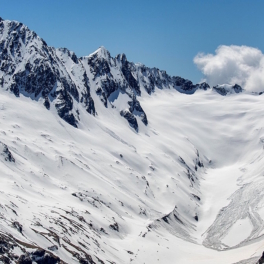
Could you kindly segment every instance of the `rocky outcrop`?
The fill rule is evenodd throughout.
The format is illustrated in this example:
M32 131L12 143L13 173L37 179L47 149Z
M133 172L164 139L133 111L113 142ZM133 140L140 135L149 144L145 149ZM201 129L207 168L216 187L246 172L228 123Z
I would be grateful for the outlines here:
M0 141L0 155L3 156L5 161L12 162L14 163L15 161L15 159L9 149L8 146Z
M137 120L133 114L128 110L122 110L120 113L120 115L126 119L131 127L136 131L138 131L138 125Z
M264 251L261 257L257 263L258 264L264 264Z
M213 91L214 90L218 93L223 96L226 96L228 94L240 93L242 92L242 88L238 84L232 85L225 84L221 85L218 85L213 87Z

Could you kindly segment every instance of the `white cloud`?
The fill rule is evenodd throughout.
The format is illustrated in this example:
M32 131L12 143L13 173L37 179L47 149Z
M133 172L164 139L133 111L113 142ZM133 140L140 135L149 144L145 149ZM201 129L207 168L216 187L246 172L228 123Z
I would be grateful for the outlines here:
M264 55L259 49L251 47L245 46L237 46L233 45L229 46L221 45L216 49L215 54L208 54L200 53L195 56L194 62L204 75L207 82L211 85L222 84L226 83L233 84L237 83L247 90L257 92L264 91Z

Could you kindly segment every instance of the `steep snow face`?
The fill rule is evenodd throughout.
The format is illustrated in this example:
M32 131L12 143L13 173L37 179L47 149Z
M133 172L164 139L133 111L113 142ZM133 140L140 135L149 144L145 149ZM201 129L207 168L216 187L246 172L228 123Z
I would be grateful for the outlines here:
M87 57L77 58L74 53L64 48L56 49L47 46L45 42L20 22L0 20L0 86L0 154L0 262L23 263L167 263L255 263L263 250L264 215L263 204L263 147L264 139L263 124L263 95L253 95L242 93L242 88L236 85L219 85L212 89L205 83L194 85L191 81L178 77L171 77L164 71L129 62L123 53L113 58L103 46Z

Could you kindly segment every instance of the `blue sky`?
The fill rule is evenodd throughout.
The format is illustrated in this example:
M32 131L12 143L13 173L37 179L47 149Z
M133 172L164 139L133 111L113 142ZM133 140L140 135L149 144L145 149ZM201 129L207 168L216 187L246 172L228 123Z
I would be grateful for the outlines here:
M213 53L219 45L245 45L257 48L264 52L264 1L258 0L247 1L243 0L210 0L160 1L154 0L150 1L124 0L58 0L0 0L1 9L0 16L4 19L17 20L24 23L44 39L50 46L65 47L74 51L79 56L88 55L102 45L110 51L111 55L115 56L119 53L125 53L130 61L143 63L148 66L155 67L165 70L170 74L184 77L196 82L200 81L202 74L193 63L193 59L198 52Z

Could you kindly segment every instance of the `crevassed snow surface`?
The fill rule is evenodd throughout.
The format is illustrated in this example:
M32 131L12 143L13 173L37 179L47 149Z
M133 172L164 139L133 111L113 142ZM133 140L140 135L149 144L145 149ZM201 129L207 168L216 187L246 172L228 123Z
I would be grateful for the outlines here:
M87 115L84 109L79 108L81 120L78 130L58 117L54 108L49 111L43 111L42 101L34 101L22 95L18 101L13 94L0 90L0 141L7 146L16 162L6 160L6 153L0 156L1 165L0 212L0 227L1 233L11 234L20 241L39 246L46 249L54 244L59 247L53 253L69 264L78 262L74 252L84 256L85 252L90 254L95 263L100 263L99 259L105 263L233 263L260 256L264 246L264 242L261 236L264 230L263 218L264 184L263 171L264 113L263 109L264 97L247 94L233 94L223 97L212 91L198 91L192 95L181 94L175 90L158 90L151 96L145 94L138 99L148 115L149 123L147 127L139 121L139 133L126 125L126 121L117 115L115 109L105 108L98 98L94 97L98 116ZM122 93L112 100L118 108L122 104ZM16 220L24 227L21 233L14 225Z

